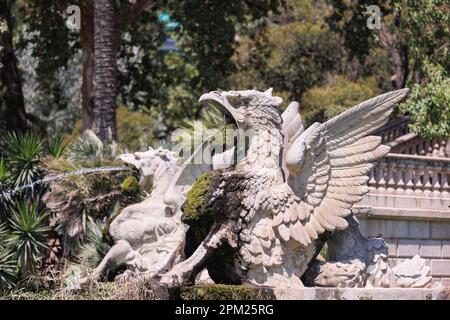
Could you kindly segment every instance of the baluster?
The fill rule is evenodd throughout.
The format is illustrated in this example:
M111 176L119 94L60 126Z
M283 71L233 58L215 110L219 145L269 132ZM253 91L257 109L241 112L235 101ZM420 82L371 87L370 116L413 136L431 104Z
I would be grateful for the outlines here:
M427 145L426 151L426 155L428 156L432 156L433 148L433 144L431 140L427 140L426 147Z
M439 141L437 139L433 139L432 156L435 157L439 157L439 153L440 145Z
M378 175L377 179L378 181L377 186L378 184L378 189L381 191L386 189L385 169L386 165L386 164L385 160L381 160L378 169Z
M429 165L425 165L424 168L423 182L424 192L425 195L430 195L431 193L432 185L430 181L431 177L431 168Z
M394 193L396 189L395 177L396 173L396 163L392 161L388 163L387 178L387 188L386 190L391 193Z
M450 175L449 165L446 163L442 163L441 174L441 192L442 192L441 196L445 199L446 199L450 198L450 187L449 183Z
M423 140L420 144L420 148L421 148L418 153L420 155L426 156L426 140Z
M434 162L433 166L431 168L432 172L431 173L431 189L434 197L440 197L441 193L440 188L441 187L440 182L441 179L440 178L441 173L440 172L439 164L438 162Z
M439 152L438 153L438 157L446 157L445 151L446 147L446 140L444 139L443 138L440 142Z
M407 168L406 167L406 163L402 162L397 165L398 169L397 170L397 180L396 185L397 189L397 193L401 193L405 192L405 184L406 172Z
M376 173L379 163L380 162L376 162L371 168L369 177L368 184L370 191L371 192L375 191L377 188Z
M446 139L446 143L445 154L446 157L450 157L450 139Z
M423 194L423 182L422 184L424 173L424 167L419 164L418 164L414 172L414 189L415 193L419 195Z
M407 162L405 165L405 174L404 178L405 184L405 192L409 194L413 193L414 184L413 179L413 173L414 167L411 163Z

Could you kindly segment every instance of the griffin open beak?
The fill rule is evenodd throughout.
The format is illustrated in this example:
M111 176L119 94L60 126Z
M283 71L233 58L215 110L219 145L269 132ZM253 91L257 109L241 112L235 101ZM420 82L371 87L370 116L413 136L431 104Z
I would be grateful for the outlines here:
M224 114L233 120L239 129L241 124L240 118L237 111L231 104L228 100L226 96L222 95L219 91L213 91L202 95L199 100L200 103L211 105L217 108Z

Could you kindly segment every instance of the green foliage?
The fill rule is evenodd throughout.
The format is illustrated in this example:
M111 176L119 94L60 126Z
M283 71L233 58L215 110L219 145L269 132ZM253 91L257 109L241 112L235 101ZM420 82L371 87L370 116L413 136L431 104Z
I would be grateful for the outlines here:
M7 240L8 244L18 258L20 271L22 276L28 275L30 272L34 271L41 259L44 253L47 249L46 238L50 229L46 226L46 220L48 213L39 208L39 203L35 202L30 203L23 201L19 201L14 208L9 223L11 230L11 235Z
M150 116L142 112L133 112L122 106L117 109L117 128L120 144L133 151L138 151L143 139L147 143L152 144L156 141L154 136L156 128L156 121Z
M117 129L120 145L131 151L139 151L142 144L154 145L155 141L155 133L157 126L155 119L144 112L138 111L132 111L124 106L117 108ZM100 149L95 142L83 138L77 145L72 145L76 150L69 151L69 154L75 154L95 156L95 152ZM82 130L82 121L78 120L76 123L72 132L66 139L77 141L83 133Z
M436 137L446 137L450 135L450 78L441 66L428 64L425 69L425 73L429 80L422 85L415 84L411 91L410 98L400 106L402 111L409 114L413 120L411 127L413 131L428 139Z
M340 37L330 30L324 19L324 15L332 9L323 1L309 1L289 0L287 4L287 8L273 18L277 23L266 24L262 23L253 25L241 35L234 59L239 69L229 77L227 83L229 87L237 89L246 88L256 88L262 91L272 86L277 94L288 100L298 100L309 87L321 85L327 78L331 74L343 71L342 62L345 61L346 54L342 47Z
M198 76L194 81L195 87L204 89L203 91L216 89L220 86L222 79L235 70L231 58L234 53L234 39L237 27L246 22L266 16L277 9L282 1L271 0L241 1L226 2L219 0L207 1L201 0L180 1L168 1L168 8L174 19L181 24L180 30L175 30L180 33L178 37L185 54L198 71Z
M103 241L103 235L102 233L103 225L99 223L94 222L90 217L87 224L87 229L85 242L78 248L77 253L75 259L82 267L86 269L90 268L91 269L97 267L104 257L108 251L109 251L110 247L107 243Z
M450 70L450 57L448 43L450 36L450 12L447 0L421 1L423 0L409 0L405 2L398 0L391 0L394 6L402 13L400 29L400 33L405 40L409 49L410 55L410 63L417 72L420 68L425 68L428 63L438 64L442 65L445 70Z
M63 157L67 150L67 147L69 143L68 139L65 138L61 136L60 136L53 139L49 139L46 144L46 148L49 155L54 158L59 158Z
M78 252L78 247L86 242L89 218L96 222L104 221L120 208L125 205L141 200L140 192L129 194L123 191L121 186L125 179L130 176L130 172L127 170L114 172L98 172L94 173L68 176L67 178L50 182L50 187L44 198L45 203L52 213L52 220L55 226L55 231L59 236L62 243L64 256L70 256ZM123 166L122 162L116 159L120 148L115 142L101 142L92 131L87 131L69 146L67 154L61 158L46 158L42 163L48 173L55 174L86 168L116 166Z
M342 76L334 76L328 84L320 87L314 87L310 89L304 94L301 105L301 112L305 117L306 123L309 125L316 121L322 121L333 117L369 98L376 96L379 92L374 78L364 78L354 82L350 81Z
M16 277L17 261L15 260L14 253L9 251L3 250L2 252L0 249L0 293L9 289L14 285Z
M102 162L114 162L120 151L118 145L114 142L112 140L111 136L108 137L106 142L104 143L90 130L86 130L75 142L68 147L67 159L69 160L89 167L100 166Z
M0 292L4 291L10 288L14 283L14 279L16 278L17 262L15 258L14 254L9 248L7 244L8 237L10 236L10 231L5 223L0 223Z
M448 1L442 0L425 1L419 0L382 0L372 1L360 0L356 1L334 0L327 0L333 6L333 12L328 16L327 21L332 29L344 37L344 44L350 57L357 56L361 62L367 62L374 58L374 52L380 49L390 53L390 61L384 64L383 68L395 76L390 79L395 81L395 85L397 89L406 85L420 84L432 81L428 64L439 65L445 70L450 70L450 57L448 43L450 36L450 12L448 8ZM410 103L401 110L411 113L414 122L413 129L427 138L448 133L448 111L445 105L446 99L443 89L437 89L433 94L432 83L422 94L416 88ZM369 5L379 5L382 15L380 31L367 29L366 25L367 15L363 14ZM424 100L419 103L419 97ZM388 80L385 75L384 82ZM378 68L377 72L383 71Z
M5 156L14 186L18 186L30 183L38 179L41 174L41 171L39 167L39 162L43 153L43 142L38 137L38 136L30 132L25 133L8 133L5 140L5 145L2 151Z
M0 186L7 181L9 177L9 173L7 169L6 164L4 160L3 155L0 159Z

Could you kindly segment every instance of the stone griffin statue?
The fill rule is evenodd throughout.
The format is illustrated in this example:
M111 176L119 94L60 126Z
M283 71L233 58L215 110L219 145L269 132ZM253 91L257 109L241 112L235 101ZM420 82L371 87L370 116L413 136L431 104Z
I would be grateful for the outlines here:
M196 243L191 255L162 276L161 281L172 286L192 283L196 275L206 266L212 279L217 283L247 283L276 287L303 287L301 278L324 244L333 232L345 229L350 225L346 218L351 215L352 205L360 201L368 191L367 182L372 163L388 153L390 148L381 144L381 137L369 135L387 122L395 104L406 96L408 88L387 93L364 102L323 123L315 123L305 130L298 110L299 104L293 101L282 114L278 108L283 99L273 96L270 88L266 93L254 90L222 92L216 91L202 95L200 101L217 107L233 118L240 130L252 132L244 154L232 165L205 173L193 185L182 208L184 213L182 220L190 226L191 235Z
M390 148L381 144L381 137L369 135L386 123L394 105L406 96L408 89L390 92L366 101L323 123L315 123L305 130L299 112L299 104L293 101L282 114L278 108L283 99L273 96L270 88L266 93L254 90L221 92L215 91L202 96L199 101L219 108L234 121L239 133L237 145L222 153L211 152L211 141L207 138L181 166L173 152L162 148L122 155L120 159L140 170L142 185L153 180L153 191L143 202L126 207L111 223L110 234L115 244L89 278L98 278L108 270L124 265L132 271L160 277L161 283L171 286L186 285L200 279L228 284L248 283L267 286L287 288L303 286L302 280L309 285L346 287L379 286L421 287L430 284L429 267L424 265L424 260L417 257L391 269L388 264L386 243L381 238L367 239L361 235L351 209L368 191L367 182L372 163L386 154ZM315 259L326 242L332 262ZM212 162L198 161L198 155L212 155Z

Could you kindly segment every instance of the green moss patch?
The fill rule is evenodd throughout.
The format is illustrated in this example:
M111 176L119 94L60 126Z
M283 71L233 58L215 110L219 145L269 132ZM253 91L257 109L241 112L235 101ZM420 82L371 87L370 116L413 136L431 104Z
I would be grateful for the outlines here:
M267 287L261 287L242 285L225 285L218 284L214 285L198 285L186 287L182 287L180 290L180 298L183 300L273 300L276 298L272 289Z
M121 185L121 189L123 193L124 194L130 196L134 196L138 195L140 191L139 182L136 177L132 176L128 176L123 182Z
M214 172L209 172L202 175L198 178L188 193L186 202L182 207L183 214L182 221L190 226L194 234L196 240L200 242L207 234L216 217L215 211L212 206L208 206L208 202L214 190L215 183L218 177L218 172L212 171Z

